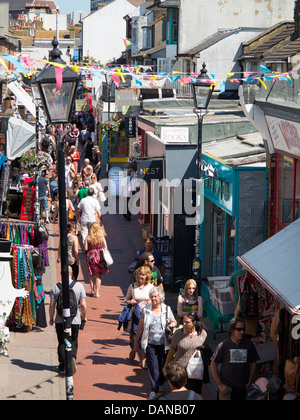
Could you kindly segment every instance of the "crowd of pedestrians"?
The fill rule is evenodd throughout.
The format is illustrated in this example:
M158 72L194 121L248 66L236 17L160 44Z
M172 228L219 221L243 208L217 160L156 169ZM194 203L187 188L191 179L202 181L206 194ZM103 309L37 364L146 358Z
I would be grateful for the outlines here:
M86 125L83 115L79 115L73 122L71 128L66 126L64 136L65 169L66 204L67 216L67 239L70 289L74 292L75 309L72 318L72 336L71 340L72 350L73 372L76 373L76 362L78 346L78 339L79 329L83 322L87 322L87 314L86 293L82 284L77 282L79 271L79 237L81 236L82 242L86 256L86 265L89 273L90 295L96 298L100 297L101 276L108 272L103 250L107 247L106 234L101 215L101 202L104 192L100 181L101 171L101 154L98 147L93 144L93 128ZM46 223L57 224L59 215L58 172L55 167L56 159L56 128L49 126L40 144L40 149L51 155L54 164L52 168L44 171L38 178L40 209ZM59 304L61 292L61 283L57 283L50 292L50 304L49 309L50 325L55 325L58 344L58 369L60 373L65 373L64 352L63 318L59 310ZM57 262L60 263L60 243L59 245ZM35 184L35 180L25 188L29 188ZM70 297L70 305L74 304Z
M201 399L202 384L210 381L209 370L218 387L218 399L245 399L255 374L255 367L258 356L253 344L244 337L245 325L244 320L237 318L232 321L228 329L228 338L219 345L214 353L211 349L206 329L200 320L203 315L203 300L199 292L197 282L190 278L179 295L175 315L166 302L166 293L163 281L164 273L164 265L161 252L156 248L154 237L148 237L143 248L137 251L130 270L132 274L125 297L126 307L120 315L119 326L123 323L129 333L129 358L132 360L139 356L141 369L147 369L151 388L149 400L164 399ZM73 288L77 299L78 309L72 321L72 346L73 366L75 374L79 326L87 320L86 294L83 286L76 282L79 271L79 237L81 236L89 276L90 296L98 299L101 295L101 278L109 271L103 253L107 246L105 229L101 215L101 204L106 199L101 183L101 153L98 146L94 145L92 132L82 119L73 122L71 131L65 137L65 177L67 197L68 233L69 285ZM59 205L58 190L58 175L55 167L50 174L45 171L39 179L40 202L47 222L57 223ZM64 371L63 332L63 319L57 311L57 303L59 299L60 288L56 284L50 294L50 325L55 324L58 342L59 372ZM46 142L40 144L41 148L47 148L55 163L55 129L49 128ZM171 392L163 397L161 393L166 381L170 384ZM124 217L129 221L131 216L128 210Z

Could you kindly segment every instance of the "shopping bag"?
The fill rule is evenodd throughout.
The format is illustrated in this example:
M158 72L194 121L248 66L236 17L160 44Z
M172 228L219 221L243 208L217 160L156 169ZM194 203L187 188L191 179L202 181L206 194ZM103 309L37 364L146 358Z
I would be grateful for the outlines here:
M187 366L187 375L189 379L192 379L203 380L204 366L200 350L195 350L192 357L191 357Z

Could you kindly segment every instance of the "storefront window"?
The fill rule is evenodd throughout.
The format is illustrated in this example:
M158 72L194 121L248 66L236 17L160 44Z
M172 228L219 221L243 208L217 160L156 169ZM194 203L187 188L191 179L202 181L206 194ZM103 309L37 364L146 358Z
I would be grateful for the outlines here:
M215 207L214 218L213 242L213 259L212 257L213 265L213 276L222 276L224 272L224 262L225 240L224 242L225 236L225 212L218 207Z
M276 214L276 218L277 228L282 228L293 221L298 217L300 193L300 166L295 159L285 156L277 155L277 191Z
M229 276L234 272L236 259L235 258L235 241L236 233L235 218L217 206L206 200L205 207L205 247L204 254L205 276Z
M121 158L128 157L129 155L129 139L122 133L116 133L111 135L111 158Z

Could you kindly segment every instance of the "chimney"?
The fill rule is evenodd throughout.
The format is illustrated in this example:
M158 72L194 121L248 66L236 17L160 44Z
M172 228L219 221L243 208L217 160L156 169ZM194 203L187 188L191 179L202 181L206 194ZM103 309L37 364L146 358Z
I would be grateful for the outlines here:
M300 0L296 0L295 3L294 13L295 29L293 35L292 33L291 39L292 41L298 39L300 36Z

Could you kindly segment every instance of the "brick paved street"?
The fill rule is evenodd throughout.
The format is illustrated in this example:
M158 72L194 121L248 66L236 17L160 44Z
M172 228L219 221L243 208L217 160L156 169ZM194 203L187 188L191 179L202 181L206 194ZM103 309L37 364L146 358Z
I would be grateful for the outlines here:
M141 248L144 242L139 234L141 230L136 217L130 223L121 216L105 215L103 219L107 234L108 246L114 259L114 263L110 268L110 272L103 277L100 298L87 297L88 309L88 321L84 330L80 333L78 357L77 372L74 378L74 397L78 400L92 400L96 399L101 400L111 399L115 400L144 399L149 393L147 371L138 366L138 361L129 361L129 334L117 328L119 315L124 305L124 298L129 282L130 276L127 269L135 254L136 250ZM85 279L85 286L87 293L89 292L88 275L85 263L85 255L81 252L81 269L79 279Z
M87 293L88 319L84 330L79 333L79 347L77 361L77 371L74 377L74 399L79 400L146 400L151 390L147 370L141 368L137 360L132 362L128 357L130 349L129 344L129 334L122 330L118 330L118 317L124 306L124 298L129 284L130 278L127 268L134 258L136 250L143 248L144 242L141 236L141 229L137 216L131 217L133 221L129 222L119 215L103 215L103 221L107 234L107 240L108 246L114 259L114 264L110 267L110 271L102 279L100 298L89 297L90 290L84 252L80 251L80 272L78 280L83 282ZM177 295L166 291L166 302L175 310ZM213 399L208 391L204 386L203 395L204 399ZM59 279L60 265L57 265L57 275ZM54 232L58 233L58 225L54 225ZM55 240L58 241L58 234Z

